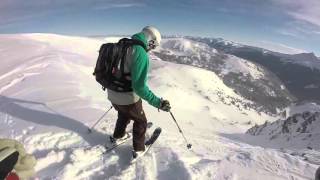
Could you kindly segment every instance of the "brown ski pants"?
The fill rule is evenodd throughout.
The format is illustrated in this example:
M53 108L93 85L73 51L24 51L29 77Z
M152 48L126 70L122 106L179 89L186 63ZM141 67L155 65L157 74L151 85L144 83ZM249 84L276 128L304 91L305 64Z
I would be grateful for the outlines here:
M134 121L133 126L133 147L135 151L144 151L145 149L145 136L147 125L147 120L145 114L143 110L141 98L139 101L133 104L127 105L120 105L112 104L114 108L118 111L118 118L116 124L116 125L113 136L115 138L120 138L124 136L125 134L127 125L130 123L130 119Z

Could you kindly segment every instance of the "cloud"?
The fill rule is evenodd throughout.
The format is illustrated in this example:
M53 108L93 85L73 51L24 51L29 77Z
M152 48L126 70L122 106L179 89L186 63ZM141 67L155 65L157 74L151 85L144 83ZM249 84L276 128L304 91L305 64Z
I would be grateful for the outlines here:
M279 5L282 6L284 11L290 16L297 20L309 23L320 28L320 1L318 0L272 0L275 5Z
M294 38L301 39L304 37L295 30L289 29L276 29L275 31L280 34L282 35L289 36Z
M295 20L290 21L286 22L281 26L279 27L274 27L273 30L277 33L283 35L292 37L297 39L302 40L313 38L319 38L320 32L320 28L314 25L307 22Z
M287 21L283 21L283 24L278 27L274 27L275 32L282 35L293 37L297 39L303 40L307 40L311 38L319 38L320 32L320 0L271 0L273 6L277 6L282 14L289 19Z
M115 8L124 8L139 7L144 7L147 5L143 3L126 3L122 4L113 4L98 6L93 9L99 10L103 10Z
M307 51L305 50L292 47L286 45L281 43L272 42L268 41L257 41L259 42L250 43L250 45L251 45L267 49L272 51L277 52L288 54L293 54L306 53Z
M216 11L221 13L230 14L244 14L248 12L246 9L242 8L237 8L235 9L222 7L221 8L217 8Z
M25 22L23 21L34 19L45 16L51 14L55 14L59 13L66 12L73 10L81 12L81 11L94 10L108 9L117 8L124 8L139 7L144 6L144 0L67 0L69 1L61 0L0 0L0 26L10 25L11 24Z

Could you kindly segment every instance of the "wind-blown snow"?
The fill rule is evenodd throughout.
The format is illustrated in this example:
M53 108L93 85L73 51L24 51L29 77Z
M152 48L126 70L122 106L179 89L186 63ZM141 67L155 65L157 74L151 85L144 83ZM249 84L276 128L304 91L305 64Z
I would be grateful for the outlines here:
M193 145L193 150L187 150L184 142L169 114L164 112L159 112L154 108L144 103L145 111L148 119L154 123L154 127L160 126L163 130L160 138L154 145L149 153L140 161L133 165L129 165L131 154L131 142L106 155L102 155L108 135L112 135L117 113L113 110L106 116L104 121L96 127L92 134L88 134L87 130L110 106L105 93L97 83L92 75L99 47L103 41L88 38L63 36L50 34L25 34L21 35L0 35L0 57L1 61L0 72L0 135L22 141L28 151L36 156L38 161L36 167L38 179L177 179L254 179L311 179L316 169L315 165L300 158L275 149L261 147L244 143L221 135L226 134L243 133L255 123L261 124L267 120L276 120L265 114L261 114L251 109L247 109L241 104L231 102L249 102L224 84L217 74L198 68L165 62L153 56L152 66L149 77L150 87L157 94L170 100L172 107L172 111L188 139ZM187 43L177 49L189 52L197 51L196 45Z
M108 43L115 43L119 41L119 40L123 38L124 37L107 37L103 39Z

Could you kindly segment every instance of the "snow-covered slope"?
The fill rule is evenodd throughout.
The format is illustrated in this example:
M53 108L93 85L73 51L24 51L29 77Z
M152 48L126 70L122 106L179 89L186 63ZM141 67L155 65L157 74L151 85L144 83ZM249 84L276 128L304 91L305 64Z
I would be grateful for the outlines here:
M308 103L289 107L282 113L288 117L272 122L266 122L262 125L256 125L248 130L246 134L253 136L253 137L244 136L242 139L246 137L246 141L252 144L258 144L269 147L278 148L282 151L298 157L302 158L306 161L320 165L320 136L319 132L320 124L320 106L314 103Z
M277 140L284 141L280 143L278 141L277 143L282 145L289 144L285 146L293 147L296 146L300 148L312 147L315 149L320 149L320 138L319 134L320 122L320 105L313 103L304 103L302 104L297 104L286 108L282 113L282 119L272 122L266 122L262 125L257 125L247 131L247 133L256 136L265 136L265 138L272 140ZM297 143L301 141L303 143Z
M277 144L281 144L283 147L310 148L320 150L320 136L319 132L320 124L320 112L314 112L314 113L306 111L302 113L298 113L291 116L284 120L279 120L271 123L267 122L264 124L259 126L255 126L246 132L250 134L256 136L264 136L271 141L276 141Z
M191 64L200 67L204 66L208 66L215 63L221 64L222 67L219 67L223 75L227 74L231 72L238 73L242 73L247 76L251 77L253 79L258 79L263 78L264 74L263 69L261 69L254 64L243 59L241 59L231 55L221 54L215 49L208 46L207 44L198 42L183 38L172 38L168 39L164 39L162 43L160 48L155 51L164 53L168 55L178 56L183 56L185 61L184 64L188 64L187 60L191 61Z
M256 110L276 114L278 109L284 108L285 106L290 104L294 98L279 79L272 73L261 66L241 58L231 55L223 53L209 46L208 44L186 38L168 38L163 40L161 47L154 52L154 55L166 61L195 66L215 72L223 81L226 84L242 96L253 101L253 104L247 104L247 106Z
M29 152L34 154L38 161L36 168L39 179L197 179L266 179L311 179L316 169L315 165L298 157L292 156L274 149L257 147L227 138L219 134L243 133L255 123L261 124L267 120L273 121L274 118L246 107L245 104L252 102L235 93L233 89L226 86L218 74L203 69L161 61L160 57L152 56L152 66L149 78L151 88L157 94L170 100L173 112L187 137L193 145L193 150L187 150L185 144L169 114L164 112L159 112L144 102L145 111L148 119L154 123L154 127L160 126L163 130L160 138L143 160L133 165L129 165L131 154L131 142L108 155L102 155L108 135L112 134L115 123L116 111L111 111L93 133L88 134L87 130L103 113L110 106L105 93L95 81L92 75L99 47L103 41L88 38L63 36L48 34L25 34L23 35L0 35L0 57L1 61L0 72L0 136L13 138L21 141Z

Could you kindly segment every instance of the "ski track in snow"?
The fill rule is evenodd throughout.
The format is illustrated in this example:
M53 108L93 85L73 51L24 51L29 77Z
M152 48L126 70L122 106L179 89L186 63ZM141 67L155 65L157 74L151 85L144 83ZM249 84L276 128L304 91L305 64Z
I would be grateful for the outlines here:
M6 68L0 68L0 136L12 138L22 141L28 152L34 154L38 161L36 168L38 179L146 179L172 180L179 179L184 180L191 179L204 180L208 179L227 180L259 179L274 180L290 179L295 180L307 180L312 179L316 169L316 165L280 150L251 145L222 135L219 133L233 134L242 133L249 128L248 121L261 124L266 120L274 120L272 117L249 110L240 110L234 106L221 103L219 97L215 94L219 92L224 96L230 96L245 101L249 101L236 94L221 81L216 74L197 68L163 62L159 59L152 62L152 68L150 76L150 85L155 93L172 100L173 111L177 119L188 139L193 145L193 149L187 150L186 145L169 115L163 112L158 113L156 109L144 103L145 110L149 120L155 124L148 132L152 132L155 127L161 126L163 131L158 140L147 155L142 160L130 165L131 152L132 148L130 142L103 156L104 146L107 141L107 136L112 134L117 112L111 111L102 123L90 134L86 131L103 113L110 105L104 93L91 75L101 41L85 38L43 34L27 34L25 35L0 35L0 40L5 43L0 43L1 57L7 60ZM19 48L24 51L15 55L13 51ZM191 44L184 44L183 48L188 49Z

